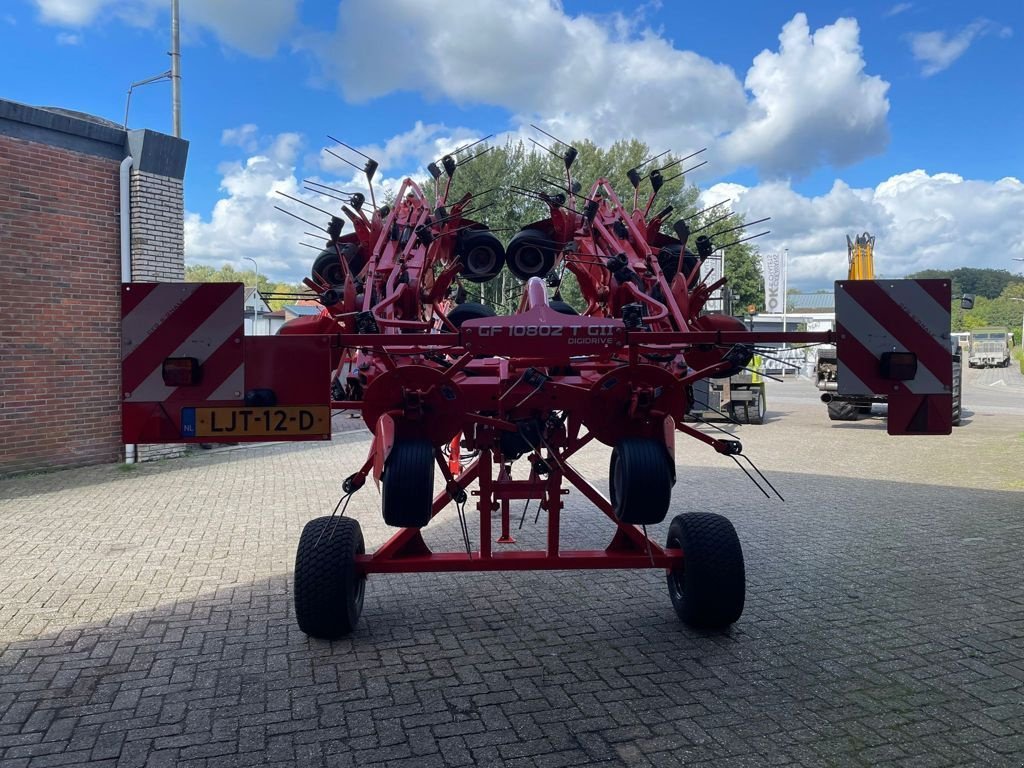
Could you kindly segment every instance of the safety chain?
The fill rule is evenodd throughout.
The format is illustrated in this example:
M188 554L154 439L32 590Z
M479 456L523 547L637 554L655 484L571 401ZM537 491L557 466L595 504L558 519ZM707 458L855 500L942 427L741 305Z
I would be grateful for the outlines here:
M456 501L456 507L459 518L467 555L472 560L472 553L467 521L465 514L465 500L461 501Z
M328 537L328 541L332 540L340 518L344 517L346 513L348 505L354 493L360 489L365 483L365 476L357 473L350 476L344 480L342 486L343 494L339 499L330 517L334 520L331 531ZM326 529L325 527L320 533L314 545L314 550L320 542Z

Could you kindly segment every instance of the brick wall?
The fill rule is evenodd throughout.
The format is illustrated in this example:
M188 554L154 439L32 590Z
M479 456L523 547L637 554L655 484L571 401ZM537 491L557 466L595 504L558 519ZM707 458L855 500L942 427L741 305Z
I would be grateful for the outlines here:
M183 187L181 180L133 169L131 173L131 241L132 279L136 282L171 282L184 280ZM180 456L186 451L183 444L152 444L137 446L138 461L149 461Z
M120 454L120 363L118 223L118 162L109 159L0 135L0 271L4 284L0 305L0 474L35 469L84 465L117 460Z
M184 280L183 181L160 175L132 170L131 176L132 209L131 216L131 244L133 280L140 282L152 281L159 282Z
M136 280L183 280L183 179L187 157L187 142L146 129L128 131L102 118L57 108L38 108L0 98L0 271L5 281L0 298L0 475L117 461L124 455L120 436L120 281L119 165L126 155L133 157L132 197L134 234L132 248ZM143 459L180 453L180 448L142 450Z

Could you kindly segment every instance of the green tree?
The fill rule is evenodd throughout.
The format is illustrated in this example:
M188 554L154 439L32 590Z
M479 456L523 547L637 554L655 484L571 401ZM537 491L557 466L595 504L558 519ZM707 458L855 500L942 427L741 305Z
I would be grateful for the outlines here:
M255 270L237 271L231 264L225 264L219 269L206 265L186 265L185 272L185 281L190 282L239 282L248 287L252 287L256 279ZM269 294L306 294L310 293L304 285L279 282L272 282L264 275L260 273L258 287L261 294L265 296ZM294 303L295 299L287 298L283 299L268 299L267 303L273 311L279 309L286 304Z
M933 269L920 271L906 276L913 279L951 279L953 294L958 297L965 293L992 299L997 298L1011 284L1024 282L1024 277L1012 273L1006 270L999 270L963 267L950 270L943 270Z
M1015 345L1019 351L1024 347L1024 338L1022 334L1024 330L1024 282L1016 282L1006 287L999 299L1007 303L1007 323L1014 333Z
M1021 315L1024 304L1012 298L1024 298L1024 276L1016 275L1005 270L970 268L958 268L951 270L925 270L910 274L907 278L920 279L949 279L951 283L951 323L953 331L964 331L987 326L1005 326L1013 331L1019 345L1021 331ZM971 294L975 298L972 310L961 309L961 297L965 294Z

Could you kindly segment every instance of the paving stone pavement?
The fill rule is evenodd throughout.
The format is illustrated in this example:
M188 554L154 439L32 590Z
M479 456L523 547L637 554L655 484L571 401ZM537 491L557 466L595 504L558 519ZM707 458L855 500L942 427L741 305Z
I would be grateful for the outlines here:
M309 640L295 626L290 595L294 548L304 521L332 510L342 478L361 463L368 445L363 434L345 435L328 445L285 445L206 453L158 464L63 471L0 481L0 761L4 768L56 766L526 766L1019 766L1024 764L1024 494L1024 420L977 416L950 438L888 438L881 420L830 426L821 406L783 399L767 425L738 428L750 454L788 500L766 501L727 459L680 440L674 510L727 512L740 533L748 566L746 613L728 633L700 633L681 626L672 610L662 574L653 571L375 576L369 581L362 622L352 637L333 643ZM564 547L605 546L611 527L573 492L563 523ZM348 513L360 521L370 546L387 538L372 483L356 495ZM452 514L427 528L427 542L458 549L462 536ZM607 450L597 447L576 462L601 488L606 484ZM518 539L534 547L544 533L530 515Z

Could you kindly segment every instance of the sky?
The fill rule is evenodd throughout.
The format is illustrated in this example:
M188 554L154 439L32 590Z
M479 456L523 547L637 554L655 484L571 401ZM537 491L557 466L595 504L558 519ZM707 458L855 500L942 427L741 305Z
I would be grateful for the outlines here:
M346 152L327 136L336 137L379 160L378 189L424 174L425 163L466 142L494 133L495 141L542 136L528 126L533 123L558 136L606 144L637 137L654 149L686 154L706 146L708 164L688 177L708 204L725 200L750 219L771 216L771 234L757 241L762 251L788 251L791 288L820 289L847 275L846 236L866 231L876 235L876 273L893 278L926 268L986 267L1019 271L1024 252L1024 0L916 0L905 2L750 0L702 4L671 0L472 0L182 0L182 134L190 143L185 186L187 263L251 269L251 257L270 278L294 283L306 275L315 252L299 244L307 227L274 210L283 191L331 209L333 201L303 191L303 178L354 191L361 185L354 171L325 150ZM123 124L128 84L169 70L170 0L0 0L0 97L29 104L79 110ZM170 86L165 80L135 89L127 125L171 133Z

